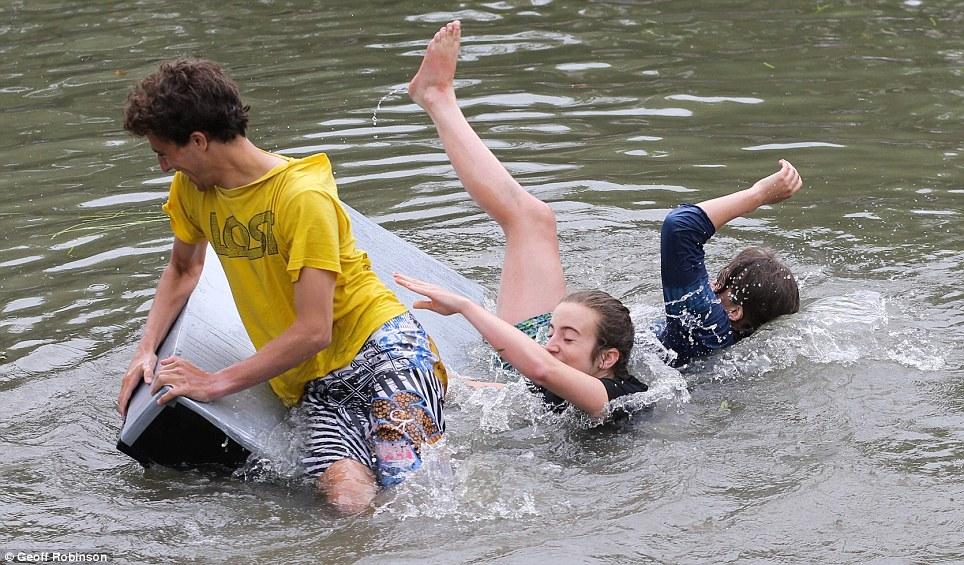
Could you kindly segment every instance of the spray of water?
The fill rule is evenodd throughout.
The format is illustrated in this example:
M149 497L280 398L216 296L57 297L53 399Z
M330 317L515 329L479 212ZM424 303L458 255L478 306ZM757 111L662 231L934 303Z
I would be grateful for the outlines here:
M373 111L372 118L372 123L373 127L377 127L378 120L377 115L383 103L390 98L407 91L407 84L394 87L378 101L376 107Z

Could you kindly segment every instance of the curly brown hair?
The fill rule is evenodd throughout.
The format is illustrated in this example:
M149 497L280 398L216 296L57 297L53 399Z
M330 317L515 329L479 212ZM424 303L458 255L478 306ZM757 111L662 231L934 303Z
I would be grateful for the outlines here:
M158 71L146 77L133 86L126 99L124 110L124 129L137 136L153 135L180 146L186 144L193 132L202 132L212 139L227 142L245 134L250 107L242 104L237 84L226 75L216 62L200 59L178 59L161 63Z

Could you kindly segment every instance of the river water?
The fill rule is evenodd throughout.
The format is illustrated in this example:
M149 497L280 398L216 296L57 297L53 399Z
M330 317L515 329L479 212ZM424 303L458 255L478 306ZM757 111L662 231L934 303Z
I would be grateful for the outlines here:
M0 551L99 550L122 562L466 563L829 562L935 563L964 561L964 239L960 224L964 206L964 9L958 1L817 2L565 1L283 2L28 2L13 0L0 6L0 167ZM447 476L442 463L380 499L373 513L340 518L307 490L275 478L233 477L142 467L114 449L120 424L113 404L172 238L160 209L168 185L147 144L121 131L121 106L128 86L164 59L187 54L218 59L238 81L254 111L249 136L260 146L293 156L325 150L333 160L342 200L491 290L496 288L502 245L498 230L465 198L426 117L399 91L417 67L424 44L439 25L458 16L464 25L458 92L470 121L525 186L556 209L570 287L606 289L629 303L640 329L636 371L662 391L653 407L619 430L596 430L571 417L543 414L520 388L487 395L454 383L448 403ZM748 243L776 248L799 275L803 307L692 374L680 375L646 354L645 322L660 315L658 232L662 216L676 204L725 194L773 171L779 158L791 159L807 182L798 198L728 225L707 247L711 272ZM476 370L486 377L488 356L480 345Z

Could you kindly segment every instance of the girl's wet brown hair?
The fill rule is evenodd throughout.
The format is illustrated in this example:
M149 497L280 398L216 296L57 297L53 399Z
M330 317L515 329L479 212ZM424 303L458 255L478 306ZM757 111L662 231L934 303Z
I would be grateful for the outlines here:
M619 354L619 358L612 368L614 375L619 378L629 378L628 364L634 343L634 326L628 309L621 302L604 291L596 290L574 292L563 298L562 302L580 304L589 308L598 314L598 321L596 329L597 337L597 344L593 351L593 359L598 358L602 351L609 348L615 348Z

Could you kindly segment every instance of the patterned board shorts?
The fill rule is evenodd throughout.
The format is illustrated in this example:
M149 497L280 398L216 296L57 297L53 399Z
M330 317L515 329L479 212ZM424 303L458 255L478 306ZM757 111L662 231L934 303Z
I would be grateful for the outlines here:
M435 345L415 318L408 312L388 321L372 334L349 365L307 383L302 403L308 426L303 465L308 476L320 476L334 462L347 458L361 462L375 473L380 484L388 486L401 482L405 474L421 467L421 446L434 443L442 438L445 426L442 416L445 370Z
M548 342L550 325L552 318L552 312L533 316L514 325L516 327L539 344L544 345ZM515 371L514 367L502 359L501 364L503 371Z

